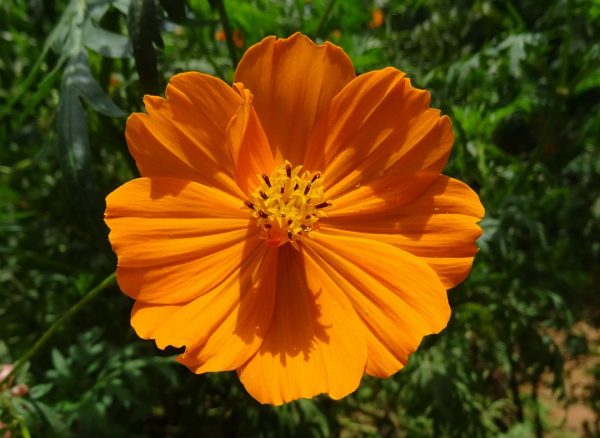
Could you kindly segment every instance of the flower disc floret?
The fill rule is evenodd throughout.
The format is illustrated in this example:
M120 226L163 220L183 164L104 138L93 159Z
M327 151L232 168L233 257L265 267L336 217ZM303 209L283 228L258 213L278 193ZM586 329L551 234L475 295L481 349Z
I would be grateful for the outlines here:
M256 219L260 238L265 240L268 246L277 247L288 242L298 250L297 242L303 237L310 234L319 218L326 216L325 209L332 205L331 201L324 201L323 180L319 172L302 171L303 166L293 167L288 161L276 168L270 175L260 175L261 184L252 194L246 205L251 211L251 216Z

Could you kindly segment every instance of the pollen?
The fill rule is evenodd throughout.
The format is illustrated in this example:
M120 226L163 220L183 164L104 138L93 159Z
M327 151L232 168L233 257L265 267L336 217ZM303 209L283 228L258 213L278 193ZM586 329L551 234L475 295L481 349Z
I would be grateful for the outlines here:
M332 206L332 202L324 199L324 193L323 180L319 172L302 171L303 166L292 167L288 161L274 169L271 175L260 175L260 185L245 203L246 207L251 210L251 215L256 221L259 231L260 238L265 240L268 246L276 247L289 242L294 248L298 249L298 242L315 230L317 221L326 215L325 209Z

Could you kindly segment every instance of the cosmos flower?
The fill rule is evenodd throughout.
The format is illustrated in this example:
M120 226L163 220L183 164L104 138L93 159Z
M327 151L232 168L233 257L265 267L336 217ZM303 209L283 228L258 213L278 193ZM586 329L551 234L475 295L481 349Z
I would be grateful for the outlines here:
M238 30L234 30L232 34L232 38L235 46L239 48L243 48L244 46L244 41L243 34ZM226 35L224 31L225 30L219 30L215 32L214 36L215 40L220 41L225 41L226 39Z
M391 67L355 76L353 65L343 50L329 43L318 45L299 33L286 39L266 38L246 51L235 73L233 87L209 75L189 71L172 77L163 97L145 96L146 114L135 113L127 120L126 139L142 176L116 189L107 198L106 221L111 230L110 241L118 257L117 281L124 293L136 300L130 321L140 338L154 339L158 347L186 347L178 360L196 373L235 370L248 392L262 403L277 404L326 392L336 400L356 390L364 373L384 378L400 370L425 336L442 331L451 315L446 291L466 278L473 260L483 209L477 195L466 184L441 174L454 140L450 120L429 106L430 94L412 87L405 74Z
M383 11L379 8L374 8L371 14L371 19L367 26L371 29L374 29L379 27L383 24L384 20L384 15Z

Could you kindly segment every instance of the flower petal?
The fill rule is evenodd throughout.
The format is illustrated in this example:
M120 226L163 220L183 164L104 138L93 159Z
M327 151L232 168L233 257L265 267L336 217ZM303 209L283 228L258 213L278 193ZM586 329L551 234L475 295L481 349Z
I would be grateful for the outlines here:
M227 125L240 104L240 96L228 85L219 79L196 72L188 72L173 76L166 90L166 99L156 96L145 96L144 101L148 114L136 113L132 114L127 121L126 136L130 152L134 158L142 176L162 176L175 177L199 182L219 188L233 194L240 195L239 189L233 178L233 168L228 150L224 146Z
M269 328L273 314L276 290L275 286L277 258L277 252L261 244L260 256L263 260L261 268L255 275L247 276L242 275L238 295L239 305L229 313L217 329L213 331L206 341L191 348L178 358L179 362L183 363L196 373L224 370L232 370L238 368L254 355L262 343Z
M454 138L450 121L447 117L440 117L439 111L429 108L430 96L426 91L413 88L402 72L392 68L387 68L358 76L339 93L321 115L311 137L304 163L306 168L313 170L322 170L327 183L327 196L333 199L360 184L366 184L385 175L420 173L440 174L448 158Z
M259 350L249 361L238 370L239 377L249 393L260 402L278 405L298 398L309 397L325 392L335 399L341 398L357 388L364 370L366 359L366 348L363 328L347 299L323 272L317 269L315 262L307 258L301 253L287 245L280 248L277 275L277 296L271 325Z
M367 373L381 377L388 376L399 370L406 362L410 354L415 351L424 336L438 332L446 326L450 313L446 291L433 270L425 263L406 252L392 246L374 240L314 233L314 240L304 239L303 244L309 254L329 277L344 291L370 334L367 338L368 354Z
M277 161L286 159L295 164L302 163L309 136L320 112L329 102L354 76L354 71L351 61L341 49L329 43L317 45L304 35L297 33L284 40L269 36L250 48L241 59L235 74L234 82L242 82L254 95L254 105Z
M239 267L243 257L259 243L254 227L249 227L250 218L241 210L241 201L219 190L203 186L197 183L170 178L156 177L136 179L125 184L107 196L106 222L111 230L109 237L113 248L119 259L117 278L123 291L132 297L150 302L173 303L189 300L209 289ZM186 276L198 281L193 283L186 282Z
M240 82L233 86L241 96L242 101L235 115L231 120L227 129L227 147L230 151L233 162L235 178L239 186L245 194L249 195L259 186L260 182L257 175L265 174L269 175L274 166L273 158L269 144L263 129L252 105L253 96Z
M240 366L254 354L260 345L271 320L274 300L274 277L276 257L269 255L265 246L261 245L259 250L248 256L240 272L231 275L214 289L184 305L152 305L139 301L135 305L132 312L132 325L140 337L147 339L155 339L158 347L164 349L168 344L176 347L187 346L186 351L177 359L197 373L216 371L231 370Z
M169 262L163 265L143 267L135 267L117 266L117 281L122 291L132 298L155 304L174 304L187 302L211 290L216 286L223 282L226 277L232 273L238 272L245 259L251 255L262 242L254 237L242 240L232 245L208 254L198 256L187 259Z
M424 172L411 174L400 174L384 176L364 184L358 184L333 201L334 208L327 212L328 217L348 217L363 216L385 212L397 206L406 204L418 197L439 175ZM324 197L331 199L330 193L326 190Z
M321 232L332 234L368 238L394 245L419 257L433 268L447 289L454 287L466 278L470 270L477 248L474 241L481 235L481 228L477 224L484 214L479 197L466 184L445 176L440 176L426 191L413 201L377 214L366 214L362 216L345 216L332 214L319 222ZM357 205L361 206L363 201L357 200ZM368 204L373 200L365 198Z

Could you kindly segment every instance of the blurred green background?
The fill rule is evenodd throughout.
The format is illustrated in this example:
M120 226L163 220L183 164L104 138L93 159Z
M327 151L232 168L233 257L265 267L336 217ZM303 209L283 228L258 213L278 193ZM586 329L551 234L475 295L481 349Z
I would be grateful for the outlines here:
M112 286L60 328L51 341L13 379L0 383L0 436L85 437L245 436L554 437L600 436L600 153L600 0L430 0L383 1L352 0L252 0L248 1L192 0L3 0L0 4L0 364L16 362L51 324L116 267L102 219L105 195L137 174L124 140L124 123L128 113L142 110L143 93L160 94L173 73L196 69L231 81L234 65L247 47L268 35L288 36L299 29L317 41L329 40L345 48L359 73L392 65L408 73L415 85L432 91L432 104L451 116L457 137L447 174L465 181L479 192L487 211L478 255L470 279L450 293L453 315L448 328L438 336L428 337L404 370L386 381L366 377L357 392L338 403L323 396L278 407L261 406L247 395L233 372L198 376L172 361L176 350L159 351L152 342L139 340L128 325L132 301Z

